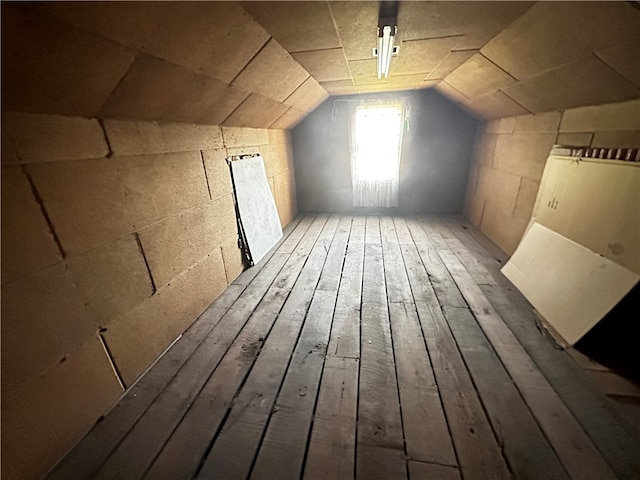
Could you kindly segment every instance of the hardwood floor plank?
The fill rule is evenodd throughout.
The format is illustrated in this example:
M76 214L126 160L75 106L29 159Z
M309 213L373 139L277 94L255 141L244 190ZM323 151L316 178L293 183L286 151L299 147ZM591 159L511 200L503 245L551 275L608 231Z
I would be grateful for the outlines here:
M441 401L415 308L412 292L397 236L393 219L389 217L381 218L384 265L393 345L403 421L403 426L407 456L411 459L426 461L448 465L457 465L456 459Z
M354 418L327 418L315 417L303 479L308 480L349 480L354 478L354 460L356 423ZM355 361L358 359L346 359L345 360Z
M487 413L515 478L546 479L569 479L558 458L546 439L510 377L468 309L445 307L444 313L455 339L473 379Z
M331 480L350 479L354 478L355 456L356 419L357 408L359 359L345 358L328 356L325 361L314 419L313 427L307 454L303 479L324 479Z
M230 315L229 310L237 308L243 303L250 303L260 297L268 287L284 264L288 255L281 253L280 248L284 241L299 242L311 223L312 216L307 222L294 222L291 227L286 229L286 236L265 257L266 261L251 268L254 282L250 288L240 285L230 285L194 323L172 347L134 384L128 390L120 400L61 462L52 469L46 477L51 480L84 479L92 478L148 408L163 391L214 328L218 328L221 319Z
M285 303L277 320L241 390L235 399L221 430L196 477L207 478L244 479L249 473L273 408L274 403L287 369L290 357L296 343L327 256L324 243L332 239L338 224L338 216L333 216L327 223L310 254L297 281Z
M406 222L427 272L431 283L436 293L439 304L443 306L466 307L466 304L450 275L429 239L417 220L410 218Z
M379 218L376 216L365 216L366 233L365 242L367 244L381 244L381 238L379 222Z
M250 478L269 480L273 478L297 480L301 474L318 390L326 354L345 253L346 245L350 232L351 218L341 218L336 232L330 244L324 243L323 248L328 252L310 308L280 391ZM324 291L321 287L329 288Z
M365 237L365 222L363 217L353 217L340 283L328 349L329 355L354 358L360 358L360 309L361 303Z
M430 463L426 463L414 461L409 461L409 474L410 480L461 480L460 472L458 468L449 466Z
M455 466L457 462L439 393L431 367L414 304L390 303L390 312L391 326L402 410L404 435L406 444L407 458Z
M293 287L317 238L324 223L324 218L313 225L288 260L238 336L233 343L166 444L145 476L148 479L164 479L187 478L195 473L212 439L220 428L234 396L242 384L260 351L289 293Z
M331 244L327 246L328 252L328 256L319 281L317 290L337 291L340 283L345 260L345 254L350 235L352 219L350 216L341 216L339 223L338 228Z
M375 478L406 478L406 468L404 458L404 442L389 319L381 245L369 242L365 247L361 321L361 356L358 411L356 477L364 479ZM377 237L375 230L377 223L367 221L367 229L372 228L372 237Z
M614 473L586 434L518 341L455 255L448 249L442 249L438 252L462 292L479 324L508 371L570 476L576 478L615 478Z
M498 271L509 257L499 249L465 219L459 216L441 216L442 220L465 246L474 254L493 276L497 285L479 285L484 294L517 338L551 385L564 402L620 478L634 478L640 475L640 459L637 454L640 449L640 444L626 428L626 424L620 423L610 405L610 401L599 389L588 375L570 358L565 350L558 349L555 342L539 324L539 320L535 315L531 306L510 282Z

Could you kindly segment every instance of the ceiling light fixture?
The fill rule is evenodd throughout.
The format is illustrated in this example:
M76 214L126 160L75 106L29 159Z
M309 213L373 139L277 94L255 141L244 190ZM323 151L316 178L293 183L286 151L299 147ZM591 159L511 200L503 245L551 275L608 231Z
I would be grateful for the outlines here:
M377 67L378 77L380 80L383 76L388 79L392 55L398 55L399 50L399 46L394 46L393 44L395 36L397 32L397 27L386 25L381 28L378 28L378 47L373 49L373 53L374 57L377 57Z

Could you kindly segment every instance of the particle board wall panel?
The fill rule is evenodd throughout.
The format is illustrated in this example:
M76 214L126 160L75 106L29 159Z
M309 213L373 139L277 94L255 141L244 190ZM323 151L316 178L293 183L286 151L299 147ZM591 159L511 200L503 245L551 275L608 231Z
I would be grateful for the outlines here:
M2 284L19 278L61 261L61 255L41 209L34 196L27 179L20 167L2 167L1 178L1 197L2 265Z
M286 226L297 213L295 195L295 190L294 177L292 172L288 171L274 177L274 188L275 194L274 196L280 220L282 226Z
M227 152L225 149L216 149L214 150L203 150L202 154L205 166L208 184L212 199L222 196L232 194L233 190L229 168L226 162Z
M80 3L51 3L45 6L48 12L77 26L138 50L188 68L194 72L206 74L227 83L231 82L267 41L270 35L246 12L236 2L165 2L154 4L128 2L87 4Z
M584 56L595 50L614 45L628 38L630 34L636 36L640 23L640 13L630 5L625 3L595 2L541 2L536 4L483 47L481 52L516 78L520 80L531 78L548 70ZM585 28L585 25L593 25L593 19L597 19L598 28Z
M108 119L103 121L104 128L113 154L117 156L148 154L203 150L207 150L223 148L222 134L219 126L209 125L199 125L180 123L165 123L119 120Z
M215 199L202 205L173 216L139 231L139 238L156 287L160 288L168 283L177 275L208 253L224 244L237 239L237 228L235 210L232 195L226 195Z
M341 46L332 18L328 3L319 1L305 2L282 2L261 1L257 2L242 2L241 6L255 19L285 48L290 52L297 52L337 48Z
M540 185L540 181L527 178L522 178L513 214L514 218L525 220L529 220L535 204L537 195Z
M268 143L272 145L287 145L291 143L291 139L290 134L288 130L280 129L276 129L272 128L272 129L267 130L268 139Z
M596 132L593 137L591 144L592 147L608 147L631 148L640 148L640 131L625 131L623 132Z
M372 57L372 49L375 45L376 40L379 9L379 4L373 1L353 2L346 2L331 2L330 7L338 33L347 58L350 61L364 59L368 59Z
M489 199L485 203L480 228L488 237L506 253L511 254L514 252L528 224L528 220L514 219L512 215L513 210L513 206L508 206L500 202L496 202Z
M477 195L484 199L491 200L495 203L500 203L512 209L515 203L520 185L520 178L516 175L486 167L480 167L478 175Z
M228 241L221 246L221 250L223 259L227 284L229 284L239 276L244 270L244 256L242 251L238 246L238 242L237 237L232 240Z
M493 160L493 168L505 171L518 176L533 179L535 180L541 178L547 158L556 139L556 133L533 133L527 134L516 133L509 135L499 135L497 139L495 153Z
M496 152L496 143L499 136L495 134L480 134L476 136L476 140L474 146L474 164L489 167L492 165L495 152Z
M168 285L160 289L151 297L126 314L119 317L108 325L104 337L113 355L114 360L123 376L125 382L128 386L199 316L227 286L225 271L220 248L216 249L179 275Z
M515 129L515 125L516 117L505 117L499 119L493 120L486 123L485 128L486 133L499 133L497 134L513 133Z
M447 76L445 80L452 86L469 98L474 98L486 93L492 92L515 82L516 80L507 73L485 58L482 54L477 53Z
M338 80L346 80L351 78L344 51L341 47L332 49L297 52L291 53L295 60L319 82L324 82Z
M258 128L268 128L288 110L288 107L271 99L258 94L253 93L241 104L233 112L222 124L225 126L236 126ZM282 128L280 127L271 127L274 128Z
M285 104L303 111L308 112L312 111L330 95L327 92L311 75L307 80L284 101Z
M3 65L2 92L3 110L85 116L90 117L95 115L128 69L136 55L134 51L105 39L85 32L19 4L10 4L2 7L2 61Z
M464 213L471 223L478 228L479 228L481 224L486 200L474 195L465 202L465 206Z
M121 388L98 338L94 336L80 349L68 356L65 362L55 366L42 375L31 379L18 391L8 395L4 394L2 403L3 417L3 436L12 441L4 441L2 451L3 475L9 478L42 478L49 468L70 449L95 424L95 420L116 401L122 392Z
M560 132L592 132L596 131L600 132L611 131L640 131L640 99L624 102L595 106L582 107L565 110L562 115L562 119L559 129Z
M151 282L141 253L134 236L127 236L102 248L96 249L84 255L80 255L3 286L2 316L3 320L2 350L3 360L3 391L10 391L23 382L36 376L59 362L63 362L65 356L75 351L112 319L130 309L152 294Z
M514 131L523 133L528 132L545 132L554 133L558 131L561 116L561 112L549 112L544 114L532 115L525 115L516 117L515 120Z
M624 77L635 85L640 87L640 63L637 58L640 50L640 35L637 38L624 42L618 44L602 50L595 52L596 56Z
M223 126L222 131L224 139L224 144L226 148L238 148L248 146L254 146L265 145L270 144L268 130L260 128L234 127Z
M499 90L476 97L473 99L462 102L462 105L477 115L486 119L515 116L530 113L527 109L509 96Z
M640 88L636 87L594 56L590 55L579 60L569 63L540 75L504 88L504 92L533 113L538 113L587 105L616 102L636 98L640 95Z
M178 65L147 56L139 56L109 99L100 110L100 116L104 117L183 122L189 123L220 124L248 96L246 92L205 75L195 73Z
M265 46L251 61L234 80L233 84L245 90L260 94L279 102L283 101L310 76L291 55L275 40L271 39Z
M76 117L9 112L2 112L2 127L3 143L8 142L15 151L15 156L2 157L2 164L15 163L29 163L92 158L100 158L108 155L109 150L103 130L96 119L88 119Z
M556 140L556 143L562 145L584 146L588 146L591 144L593 137L593 133L588 133L559 133Z
M137 230L161 219L207 201L209 197L202 160L199 152L185 152L171 154L136 156L80 161L48 163L30 165L28 169L43 200L63 247L67 253L81 252Z

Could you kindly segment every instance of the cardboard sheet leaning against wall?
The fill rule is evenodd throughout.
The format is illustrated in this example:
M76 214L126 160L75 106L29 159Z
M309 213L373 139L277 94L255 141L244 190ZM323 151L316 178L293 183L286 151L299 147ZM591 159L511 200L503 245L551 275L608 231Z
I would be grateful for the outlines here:
M283 234L275 202L268 183L263 159L260 155L229 159L230 164L239 225L244 250L250 265L255 265L281 239Z
M604 317L640 280L640 163L589 159L551 155L547 161L530 224L513 256L502 271L533 305L552 329L568 344L573 345Z

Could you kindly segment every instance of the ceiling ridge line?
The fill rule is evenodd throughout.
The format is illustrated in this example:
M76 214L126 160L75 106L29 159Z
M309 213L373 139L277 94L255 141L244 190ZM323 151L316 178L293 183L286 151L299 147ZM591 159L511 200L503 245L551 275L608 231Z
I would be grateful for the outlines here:
M508 98L516 104L521 107L530 114L532 115L536 115L537 114L531 111L531 110L527 108L515 99L513 98L501 89L498 89L493 92L489 92L491 93L495 93L495 91L499 91ZM506 87L501 87L504 88ZM499 117L502 118L504 117Z
M305 70L308 75L303 82L302 82L284 99L280 103L291 107L293 106L286 103L285 102L292 96L311 78L313 78L311 74ZM316 81L316 83L318 83L319 84L320 83Z
M506 74L510 77L516 82L520 82L521 80L517 78L505 69L482 53L480 49L477 53Z
M608 64L605 60L598 55L596 50L592 51L589 55L594 57L601 63L606 67L611 70L631 85L635 87L640 91L640 87L636 85L636 83L632 81L612 66Z
M233 78L229 83L229 85L232 85L237 88L241 88L233 84L233 82L245 71L249 64L251 64L256 57L260 54L271 41L272 40L276 41L275 40L272 36L269 36L269 37L266 41L256 52L251 58L244 66ZM254 93L256 92L252 92L250 93Z

